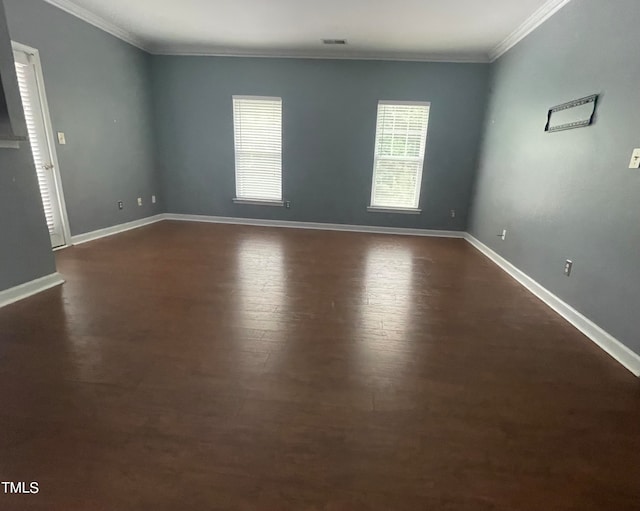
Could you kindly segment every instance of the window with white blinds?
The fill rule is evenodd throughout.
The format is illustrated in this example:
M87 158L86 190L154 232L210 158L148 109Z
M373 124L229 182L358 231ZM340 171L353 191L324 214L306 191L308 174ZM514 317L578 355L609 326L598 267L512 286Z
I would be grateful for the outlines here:
M233 96L235 147L236 198L240 200L272 202L282 202L282 99L273 97L259 97Z
M407 210L418 210L419 204L430 109L430 103L381 101L378 105L374 165L371 204L371 208Z

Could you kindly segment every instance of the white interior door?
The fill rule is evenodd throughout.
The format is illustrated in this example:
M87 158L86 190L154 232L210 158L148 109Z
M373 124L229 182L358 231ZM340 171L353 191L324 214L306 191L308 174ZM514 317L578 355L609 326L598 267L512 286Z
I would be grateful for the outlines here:
M30 143L32 151L47 224L49 231L53 248L64 246L66 242L62 195L57 172L55 166L57 159L55 153L55 147L51 130L46 128L50 126L42 82L40 64L35 54L14 47L14 55L20 93L24 110Z

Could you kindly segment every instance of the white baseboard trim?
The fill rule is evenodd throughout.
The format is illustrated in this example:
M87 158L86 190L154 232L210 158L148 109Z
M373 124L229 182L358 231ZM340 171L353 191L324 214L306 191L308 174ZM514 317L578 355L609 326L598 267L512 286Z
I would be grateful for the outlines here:
M635 375L640 377L640 356L634 352L610 334L520 270L511 263L471 235L467 233L464 238L472 245L490 259L513 278L576 328L621 364Z
M162 215L165 220L211 223L241 225L285 228L319 230L382 234L389 234L415 236L430 237L455 238L464 238L464 232L458 231L432 230L355 225L320 223L292 221L271 220L244 218L222 217L198 215L178 214L169 214Z
M71 245L77 245L85 243L131 230L135 229L158 222L164 219L162 214L153 216L114 226L74 236L71 237Z
M4 307L44 291L57 286L64 284L65 281L59 273L55 273L26 283L0 292L0 308Z

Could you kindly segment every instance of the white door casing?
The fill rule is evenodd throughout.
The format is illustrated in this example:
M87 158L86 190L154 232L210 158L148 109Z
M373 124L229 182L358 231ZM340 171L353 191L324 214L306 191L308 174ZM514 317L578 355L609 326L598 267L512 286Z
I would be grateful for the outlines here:
M53 132L47 104L41 65L37 50L14 42L13 47L19 88L24 110L28 133L43 204L47 226L50 234L52 247L57 248L66 246L70 239L66 210L62 190Z

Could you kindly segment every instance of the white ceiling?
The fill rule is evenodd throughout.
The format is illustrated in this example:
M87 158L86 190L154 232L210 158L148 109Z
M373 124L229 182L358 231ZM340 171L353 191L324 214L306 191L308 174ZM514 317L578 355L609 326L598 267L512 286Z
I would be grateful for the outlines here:
M174 54L212 54L411 59L419 60L488 61L507 50L570 0L262 0L45 0L151 52ZM344 47L322 46L322 38L345 38L349 44Z

